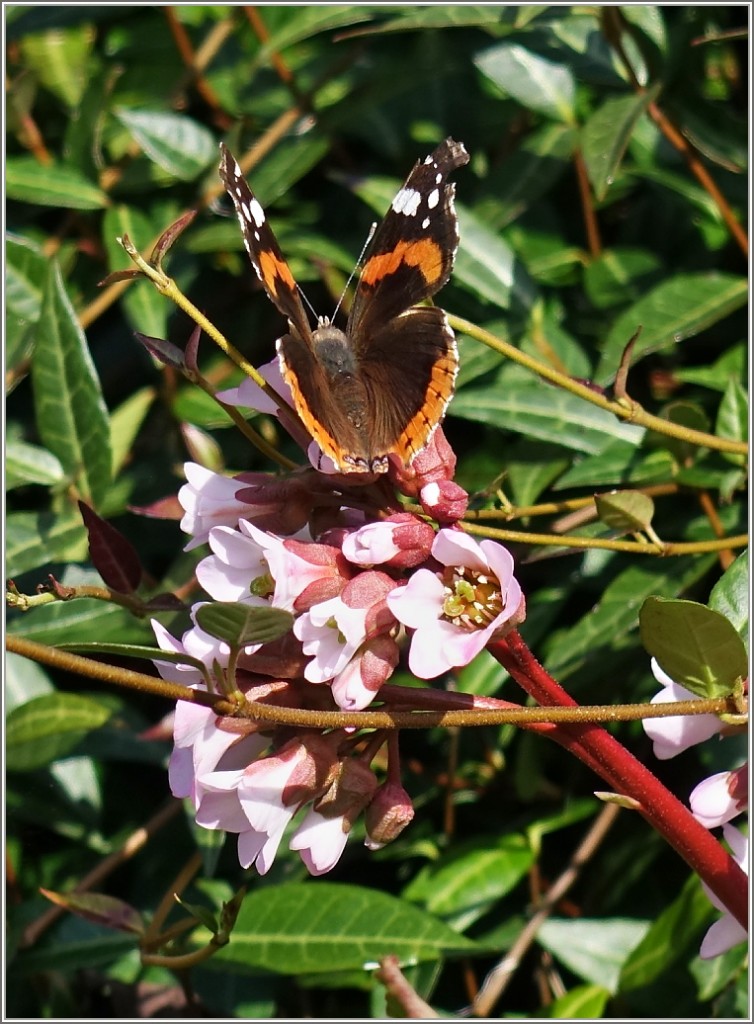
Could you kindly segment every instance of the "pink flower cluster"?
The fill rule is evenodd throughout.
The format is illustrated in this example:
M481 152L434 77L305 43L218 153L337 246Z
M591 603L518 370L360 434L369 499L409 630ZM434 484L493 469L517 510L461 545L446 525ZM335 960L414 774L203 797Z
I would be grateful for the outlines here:
M736 862L746 872L748 865L748 837L729 823L748 808L748 765L743 765L730 771L716 773L700 782L690 794L689 803L692 813L700 823L709 829L722 826L723 836ZM647 719L643 723L644 730L653 742L654 755L662 760L671 758L691 747L723 733L725 726L716 715L697 715ZM706 960L720 955L747 938L747 933L705 885L706 895L723 916L710 927L702 942L699 955ZM670 678L653 658L651 664L653 674L662 687L650 703L657 704L693 700L696 695Z
M283 703L287 706L361 711L370 704L396 669L404 637L409 639L408 664L414 675L427 680L469 663L493 637L502 636L524 619L525 605L509 551L493 541L477 542L454 526L438 529L398 505L366 512L365 484L308 470L282 478L250 474L230 480L190 463L179 497L185 513L181 526L192 535L188 548L207 541L211 553L197 564L196 577L211 600L285 609L295 615L291 634L274 643L245 647L236 662L233 683L251 700ZM182 703L176 712L170 778L173 794L192 799L200 825L237 833L240 863L267 872L287 828L300 809L304 816L288 843L314 875L330 870L339 858L355 818L365 811L368 844L372 849L392 840L410 821L414 810L399 781L395 744L390 745L387 780L381 784L369 765L385 737L374 747L345 729L328 733L262 729L219 717L204 708ZM440 430L430 444L400 476L400 486L442 522L451 522L466 509L466 495L447 475L452 454ZM153 626L161 650L197 657L220 686L231 655L227 645L202 630L195 618L200 604L193 607L193 625L178 640L156 621ZM162 676L203 688L205 678L196 667L157 661Z

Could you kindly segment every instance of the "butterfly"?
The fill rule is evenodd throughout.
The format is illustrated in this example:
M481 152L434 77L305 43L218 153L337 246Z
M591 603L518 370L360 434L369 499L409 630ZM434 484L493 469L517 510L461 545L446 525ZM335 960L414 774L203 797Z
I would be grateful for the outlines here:
M383 473L392 455L404 467L425 447L443 417L454 390L458 366L457 346L445 314L439 307L418 305L441 290L450 277L460 238L454 206L455 185L448 182L449 174L470 160L464 145L448 138L423 160L416 163L366 247L351 308L344 331L323 317L312 327L295 280L260 205L230 151L222 144L220 176L236 210L249 258L270 300L288 320L289 332L276 342L281 372L290 389L296 412L323 453L344 473Z

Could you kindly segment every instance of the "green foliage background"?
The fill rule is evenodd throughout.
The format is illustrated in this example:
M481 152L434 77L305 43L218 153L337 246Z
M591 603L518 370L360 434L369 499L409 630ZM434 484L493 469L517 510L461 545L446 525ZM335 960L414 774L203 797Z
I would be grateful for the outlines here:
M5 6L8 83L6 180L7 574L27 594L52 573L66 584L97 583L74 498L81 495L131 538L159 591L184 586L203 551L184 554L177 522L141 518L128 510L176 493L187 458L230 472L269 468L203 395L152 360L133 338L135 330L184 345L192 325L143 281L116 292L97 283L129 263L115 239L126 232L143 251L187 208L201 212L170 254L168 270L196 305L257 365L271 359L281 318L259 290L217 179L218 142L224 138L239 156L256 146L250 178L294 271L317 311L331 311L370 227L413 164L447 134L466 143L472 162L456 176L462 242L454 275L441 304L573 377L611 385L624 346L640 324L628 391L651 412L740 441L746 432L747 264L717 203L648 112L652 103L681 131L741 225L747 222L746 7L346 6L191 6ZM417 819L395 844L371 855L354 835L339 866L325 881L311 880L285 845L267 878L254 877L231 944L193 976L211 1016L383 1016L385 994L362 964L392 950L416 962L408 978L435 1007L456 1013L523 927L530 901L560 874L598 809L599 781L555 746L510 728L404 735L405 784L416 800ZM167 802L167 741L145 734L169 709L154 699L125 696L10 656L6 701L16 716L7 793L12 957L8 1010L19 1016L128 1016L156 985L175 983L166 969L140 967L132 938L71 916L59 918L27 948L24 930L48 909L38 888L67 892ZM498 487L514 507L511 528L551 533L559 519L514 509L622 488L662 485L652 525L663 541L694 541L746 530L746 479L743 458L690 447L606 415L464 336L461 379L445 428L459 455L458 479L479 509L499 507ZM747 1016L742 950L705 965L695 953L713 913L682 861L637 817L624 812L564 903L543 928L497 1012L521 1017ZM723 571L715 553L667 558L513 545L528 603L525 641L581 704L648 700L656 688L638 634L638 609L648 595L706 600ZM222 847L177 815L100 887L149 915L197 844L206 870L186 899L216 907L242 882L232 840ZM153 642L148 623L101 601L80 600L9 615L8 631L45 642ZM730 765L732 741L658 765L638 724L618 734L683 799L702 776ZM484 656L459 674L459 689L521 700L497 664ZM717 595L744 635L748 619L738 600L747 565L739 559ZM218 388L237 383L239 373L203 341L201 367ZM582 537L615 536L592 519L568 528ZM559 980L554 1003L545 998L546 955ZM256 426L296 457L273 423L257 418ZM160 615L176 633L181 621Z

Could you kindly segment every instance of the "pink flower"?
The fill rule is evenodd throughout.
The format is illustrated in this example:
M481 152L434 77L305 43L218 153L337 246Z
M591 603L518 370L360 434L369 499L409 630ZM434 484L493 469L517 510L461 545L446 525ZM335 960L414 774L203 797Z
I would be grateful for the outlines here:
M452 668L468 664L495 636L501 636L523 620L525 606L521 589L513 574L513 558L505 547L486 539L478 543L459 530L443 529L438 532L432 547L432 556L446 568L441 573L419 568L404 587L395 590L387 596L388 606L398 620L414 631L409 652L409 667L416 676L427 679L435 677Z
M671 758L690 747L708 739L720 731L723 725L717 716L704 714L692 716L675 716L653 719L644 719L642 723L645 732L653 742L654 755L662 760ZM697 699L693 693L671 679L660 667L655 658L651 659L651 669L656 679L664 688L652 698L651 703L658 704Z
M709 928L700 946L700 958L710 959L723 953L747 939L747 932L727 910L707 886L703 884L705 893L716 908L723 913L723 917ZM746 872L748 868L748 838L730 824L724 824L723 829L724 837L730 847L734 859L741 869Z
M747 808L748 802L748 766L744 765L736 770L717 773L705 779L696 786L689 798L689 804L693 814L704 827L711 829L727 823Z
M381 521L368 523L344 537L342 548L344 555L351 563L362 566L387 565L398 568L412 568L422 563L428 558L435 535L432 526L410 513L397 513Z
M272 589L264 547L245 532L220 525L209 532L209 544L213 553L197 564L196 576L203 589L216 601L240 602L260 606L269 604L264 598ZM257 529L245 522L246 530Z
M348 833L344 826L343 816L328 818L312 808L308 812L302 823L297 829L289 844L289 849L298 851L304 864L311 875L318 876L330 871L337 863L346 845Z
M190 550L206 542L212 527L220 525L235 526L239 518L248 510L249 506L235 497L239 488L238 481L213 472L196 463L188 462L183 465L187 483L179 489L178 498L185 512L180 524L182 530L192 537L184 550Z
M281 539L273 534L263 532L252 524L242 521L238 524L240 531L254 541L264 553L264 561L274 584L272 603L275 607L298 611L305 610L313 604L338 596L352 573L340 551L331 545L302 541L292 538Z
M332 693L336 703L343 711L352 711L361 710L370 704L381 687L392 674L399 660L399 646L392 637L383 634L365 642L358 650L342 671L336 675L331 684Z

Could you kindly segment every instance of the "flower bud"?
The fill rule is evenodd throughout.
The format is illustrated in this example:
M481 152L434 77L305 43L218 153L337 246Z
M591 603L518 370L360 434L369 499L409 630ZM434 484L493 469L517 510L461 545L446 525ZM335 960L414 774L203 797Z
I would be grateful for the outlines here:
M394 840L413 819L414 811L409 795L400 784L388 781L380 786L373 800L366 809L365 818L367 836L365 843L369 849L376 850Z
M469 498L467 492L451 479L443 479L428 483L420 490L420 501L425 512L440 523L452 523L462 518L467 510Z
M346 536L343 542L343 553L350 562L361 566L386 565L400 569L412 568L423 563L429 556L434 538L434 532L431 526L411 513L401 512L390 516L384 520L367 524Z
M378 786L377 779L370 767L360 760L352 758L346 758L340 762L327 792L315 803L314 809L325 818L343 817L345 830L349 829L358 815L372 799Z

